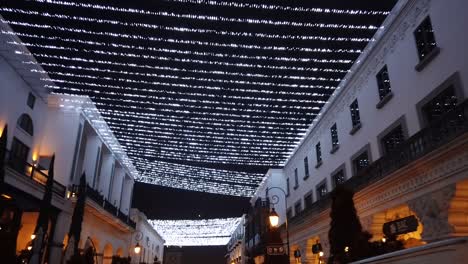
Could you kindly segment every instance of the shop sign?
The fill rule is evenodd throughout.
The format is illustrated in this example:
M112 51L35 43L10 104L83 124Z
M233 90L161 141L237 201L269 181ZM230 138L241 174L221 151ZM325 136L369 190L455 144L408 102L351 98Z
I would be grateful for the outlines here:
M415 216L414 215L403 218L385 223L383 226L383 232L387 237L394 236L402 234L404 234L416 231L418 226L418 222Z
M284 245L269 245L271 246L267 246L267 255L283 255L285 254L285 250L283 246Z

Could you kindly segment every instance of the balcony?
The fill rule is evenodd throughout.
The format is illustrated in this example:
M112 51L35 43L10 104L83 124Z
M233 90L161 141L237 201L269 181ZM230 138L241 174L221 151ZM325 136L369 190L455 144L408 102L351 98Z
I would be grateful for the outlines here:
M6 160L4 161L7 167L18 173L20 175L24 177L29 179L36 184L43 187L45 191L45 187L48 177L48 170L40 167L38 165L34 165L11 154L11 152L7 150L6 153ZM53 193L54 193L61 197L65 197L66 187L54 180L52 189Z
M86 189L86 196L97 204L103 209L110 214L114 216L124 223L130 227L134 229L136 228L136 223L129 218L129 216L121 211L116 207L104 198L104 196L99 193L99 192L88 185ZM73 185L71 188L71 192L75 194L75 195L78 194L78 185Z
M374 183L385 178L397 170L405 166L431 152L441 147L464 134L468 132L468 100L465 101L425 128L418 132L401 144L399 148L375 161L357 175L346 181L344 185L357 192ZM290 219L290 223L298 222L306 216L318 213L330 207L331 201L329 192L321 199L317 201L297 215Z

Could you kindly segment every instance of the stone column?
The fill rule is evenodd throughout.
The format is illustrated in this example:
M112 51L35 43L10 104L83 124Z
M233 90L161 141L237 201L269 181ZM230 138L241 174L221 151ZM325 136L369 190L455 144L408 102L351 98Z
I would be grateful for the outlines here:
M444 239L450 237L454 231L454 227L449 223L449 217L451 202L454 197L456 192L456 187L454 183L441 189L426 194L408 202L408 205L413 212L415 212L423 226L422 240L429 242Z
M67 212L62 211L58 214L57 218L53 237L50 241L50 252L49 256L50 264L60 264L61 258L62 257L63 243L66 234L67 234L69 226L71 219L71 215Z

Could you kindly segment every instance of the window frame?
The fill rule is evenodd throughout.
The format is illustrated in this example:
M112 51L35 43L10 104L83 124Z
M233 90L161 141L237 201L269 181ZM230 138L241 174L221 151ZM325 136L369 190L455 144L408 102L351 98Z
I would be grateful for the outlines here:
M327 179L323 179L322 181L318 183L315 187L316 193L316 201L323 199L326 196L324 195L322 196L320 191L318 190L324 185L327 192L326 191L327 195L329 192L328 188Z
M317 168L321 166L322 164L322 159L323 161L322 157L321 142L319 141L315 146L316 158L316 162L317 162L315 166L315 168Z
M377 90L378 94L379 101L376 106L377 110L381 108L393 97L393 93L390 76L388 66L386 63L379 71L376 75ZM389 84L388 91L384 94L381 93L382 89L382 86L384 86L384 80L383 75L385 71L387 74Z
M435 32L431 17L429 15L424 18L421 21L418 25L413 32L415 47L416 45L416 50L418 58L418 63L415 67L415 70L419 72L423 70L429 63L431 61L440 53L440 48L438 45L436 37L434 32ZM419 48L418 43L418 36L417 31L428 21L430 26L432 30L432 36L434 40L435 46L429 51L426 54L422 56L422 50ZM423 34L424 42L427 47L427 38L425 34Z
M310 176L310 171L308 157L307 155L304 159L304 175L303 180L305 180L309 178Z
M295 168L294 171L294 185L293 189L295 190L298 189L299 185L298 169L299 168Z
M339 140L337 124L338 123L334 123L330 128L330 134L331 138L332 148L330 152L332 154L336 152L339 148Z
M35 103L37 98L36 97L32 92L29 92L28 95L27 101L26 103L27 105L30 109L34 109Z
M347 181L348 179L346 171L346 165L347 164L343 163L333 171L330 174L330 178L331 182L332 190L336 188L337 185L335 183L335 175L336 175L340 172L342 172L343 173L344 181L343 183Z
M454 88L455 94L458 99L458 105L465 100L465 96L463 86L461 80L460 73L457 71L451 75L440 84L427 95L416 104L416 109L418 116L418 118L421 129L426 127L430 124L424 112L424 107L437 96L452 85Z
M385 148L382 143L382 139L386 136L393 130L399 126L403 127L402 128L404 139L406 140L409 138L408 131L406 123L406 117L407 116L403 115L401 117L397 119L381 132L378 134L377 138L378 146L380 154L381 157L386 155L387 154Z
M360 149L354 154L352 155L350 159L352 172L352 177L356 176L358 174L357 169L355 165L355 160L364 153L367 152L367 154L369 166L373 163L372 156L370 145L370 143L368 143Z
M305 194L304 195L303 199L304 201L304 206L303 210L305 210L310 207L308 206L307 205L307 199L308 201L307 197L310 197L310 204L311 206L314 202L313 194L313 190L311 190Z
M16 124L18 128L19 128L28 135L32 137L34 136L34 125L32 117L28 114L26 113L22 113L17 120ZM26 125L26 127L23 126Z
M361 127L362 126L360 114L358 99L356 98L351 104L349 107L350 111L352 126L352 130L351 128L350 135L351 135L355 134ZM353 105L355 105L355 109L353 109ZM356 118L357 115L357 120Z
M299 200L294 203L294 215L297 215L303 211L302 202L300 198ZM299 206L300 210L298 211L297 209Z

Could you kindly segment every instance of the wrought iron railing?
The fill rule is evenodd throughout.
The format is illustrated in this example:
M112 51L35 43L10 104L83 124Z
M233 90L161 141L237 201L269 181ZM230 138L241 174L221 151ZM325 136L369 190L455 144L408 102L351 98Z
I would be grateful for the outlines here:
M345 182L344 185L352 189L356 192L375 182L384 178L399 169L444 145L458 137L468 132L468 100L466 100L437 120L433 122L427 127L421 130L404 142L400 144L398 148L382 157L371 164L365 169ZM319 212L329 208L331 203L330 194L313 203L313 204L291 219L290 223L296 222L305 216L310 214Z
M89 198L99 205L105 210L119 219L124 223L133 228L136 228L136 223L130 219L128 215L122 212L115 206L107 200L106 200L102 194L101 194L96 190L88 185L86 189L86 194L88 198ZM78 196L78 185L73 185L71 188L72 193L73 193Z
M17 157L7 150L6 153L6 160L4 161L7 166L21 175L26 177L32 180L36 183L40 185L45 187L48 178L48 174L47 169L41 168L40 166L28 163L26 160ZM58 182L54 180L52 190L53 192L62 197L65 197L66 191L66 187Z

